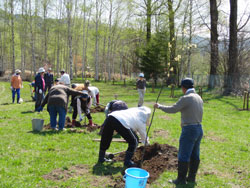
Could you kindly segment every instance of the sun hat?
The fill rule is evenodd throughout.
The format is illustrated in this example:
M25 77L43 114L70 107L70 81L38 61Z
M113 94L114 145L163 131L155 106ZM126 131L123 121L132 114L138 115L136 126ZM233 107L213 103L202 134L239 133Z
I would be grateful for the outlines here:
M21 73L21 70L17 69L15 71L16 74Z
M42 66L40 69L39 67L38 73L42 73L46 71L45 70Z
M139 77L144 77L144 75L145 74L141 73L140 72Z

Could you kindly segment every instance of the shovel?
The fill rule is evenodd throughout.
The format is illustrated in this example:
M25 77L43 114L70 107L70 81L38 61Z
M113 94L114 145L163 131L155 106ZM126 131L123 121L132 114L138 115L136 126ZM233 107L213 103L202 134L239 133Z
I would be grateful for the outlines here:
M112 159L116 156L114 155L117 155L125 151L119 151L121 152L112 153L108 153L108 151L105 155L105 158Z

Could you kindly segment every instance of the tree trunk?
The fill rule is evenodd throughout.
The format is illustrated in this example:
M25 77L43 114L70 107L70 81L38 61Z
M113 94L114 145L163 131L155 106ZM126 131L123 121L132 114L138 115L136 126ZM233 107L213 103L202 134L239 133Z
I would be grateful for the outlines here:
M147 18L146 29L147 30L146 37L147 44L150 42L151 38L151 25L152 9L152 0L147 0L146 9L146 14Z
M191 74L191 57L192 51L191 53L192 48L191 43L192 45L192 15L193 9L192 11L193 5L193 0L189 0L190 4L189 2L189 41L188 56L188 75L190 78Z
M99 36L98 32L99 22L99 3L98 1L100 0L96 0L96 32L95 30L96 34L95 32L96 37L95 44L95 80L99 80Z
M29 12L30 22L29 20L30 24L29 22L30 30L30 37L31 35L30 43L31 47L32 61L32 68L33 68L34 76L36 75L36 64L35 53L35 49L34 45L35 41L34 36L32 24L32 17L31 10L32 12L31 4L31 0L29 0ZM32 69L31 70L32 73Z
M12 38L11 36L12 51L12 73L16 72L15 71L15 36L14 29L15 31L14 26L14 7L13 0L10 1L11 15L11 32Z
M85 54L86 56L85 51L85 38L86 22L86 0L84 0L84 11L83 18L84 16L83 21L83 44L82 59L82 75L81 73L82 77L82 80L84 80L85 74Z
M238 57L238 49L237 44L238 46L237 35L237 0L230 0L230 18L229 43L229 52L228 67L227 76L226 89L225 94L230 94L235 87L237 90L237 87L239 79Z
M218 17L217 0L210 0L210 10L211 28L210 34L211 36L210 46L211 50L210 65L209 86L207 87L211 89L215 87L215 77L217 73L217 69L219 61L218 44L218 30L217 32Z
M71 0L67 0L67 5L66 3L67 11L67 19L68 35L68 39L69 55L69 61L70 75L70 79L73 79L73 62L72 41L72 34L71 27L72 27L71 23L72 17L71 19L72 9L72 4Z
M44 31L43 30L44 37L44 60L46 63L48 59L47 58L47 39L48 41L47 32L47 14L48 0L43 0L43 17L44 21L43 19L44 25L44 29L43 27Z

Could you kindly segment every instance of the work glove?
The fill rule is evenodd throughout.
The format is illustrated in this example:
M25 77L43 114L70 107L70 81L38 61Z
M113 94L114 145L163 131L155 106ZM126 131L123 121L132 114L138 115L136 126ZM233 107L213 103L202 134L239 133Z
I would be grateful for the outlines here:
M11 85L10 90L13 90L13 87Z
M39 94L42 94L42 89L39 89Z
M23 86L22 84L21 88L25 87Z
M81 116L79 120L81 122L83 119Z

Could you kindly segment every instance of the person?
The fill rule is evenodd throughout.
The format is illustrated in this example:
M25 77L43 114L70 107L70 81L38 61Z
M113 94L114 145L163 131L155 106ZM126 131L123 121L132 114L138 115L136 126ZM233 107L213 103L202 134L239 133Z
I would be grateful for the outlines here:
M45 89L45 83L44 76L45 70L42 66L40 69L39 67L38 73L35 77L35 95L36 99L35 106L35 111L37 111L37 109L40 105L41 106L42 101L44 97Z
M70 87L71 82L70 79L69 75L67 73L66 74L64 69L63 69L59 72L61 73L61 77L59 83L64 85Z
M15 101L15 94L17 94L17 103L20 104L20 90L23 86L22 83L22 79L20 75L21 71L22 70L17 69L16 71L15 69L15 73L12 75L11 79L11 83L12 99L12 103L16 102Z
M139 141L137 136L135 132L139 132L141 139L142 143L147 144L149 140L146 140L146 126L149 122L149 120L151 112L150 108L146 107L142 106L144 107L138 107L130 108L125 110L115 111L109 114L106 120L106 125L104 126L103 133L102 133L100 145L98 163L102 163L109 160L105 158L105 154L107 149L109 148L111 143L114 130L118 132L127 142L128 144L128 148L126 152L124 163L125 168L126 167L131 167L136 166L132 160L131 160L137 147Z
M92 92L94 97L93 98L93 104L94 106L99 105L99 89L97 87L93 86L88 86L88 89Z
M52 71L51 67L50 69L49 67L47 73L44 74L45 86L45 92L46 94L47 90L49 91L52 86L54 81L53 74L51 73Z
M144 95L146 91L146 80L144 79L144 75L145 74L141 73L139 74L139 78L136 83L136 87L138 91L139 95L139 98L138 107L142 106L144 102Z
M181 124L182 130L181 135L179 141L178 164L178 174L177 179L169 181L177 185L180 184L186 184L186 181L194 183L195 181L197 171L199 166L200 160L200 144L203 134L202 125L201 125L203 113L203 101L199 95L195 92L193 79L190 78L186 78L181 81L181 85L182 91L184 95L178 101L178 102L171 106L164 106L160 104L154 104L154 108L158 108L167 113L174 113L181 112ZM186 177L188 171L188 177Z
M83 119L82 114L81 116L82 112L84 112L88 119L89 123L90 126L94 126L91 115L90 111L91 103L92 105L92 100L90 96L89 96L87 91L82 91L82 95L81 96L77 96L73 98L72 105L73 109L72 120L72 125L74 128L76 121L77 115L78 113L81 122Z
M122 110L128 109L128 108L127 104L123 101L119 100L113 100L109 102L106 106L104 111L105 113L106 118L109 116L107 115L113 112L113 111Z
M75 85L75 87L76 85L75 90L80 91L84 91L84 90L88 91L88 94L93 98L95 98L94 94L89 88L90 83L87 79L84 83L85 84L79 84Z
M69 96L72 95L76 96L78 95L82 95L82 92L76 91L66 86L61 84L57 84L57 85L52 86L42 103L40 107L39 106L38 111L42 111L45 105L47 104L47 109L49 113L50 117L50 121L51 127L53 130L57 130L56 126L57 124L57 114L59 114L59 119L58 123L59 127L59 130L64 130L64 127L67 110Z
M107 119L108 115L108 114L112 113L112 112L120 110L124 110L128 109L128 108L127 104L123 101L119 100L113 100L109 102L106 106L104 112ZM104 121L104 122L101 126L100 130L98 134L101 135L102 135L103 130L106 123L106 121Z

